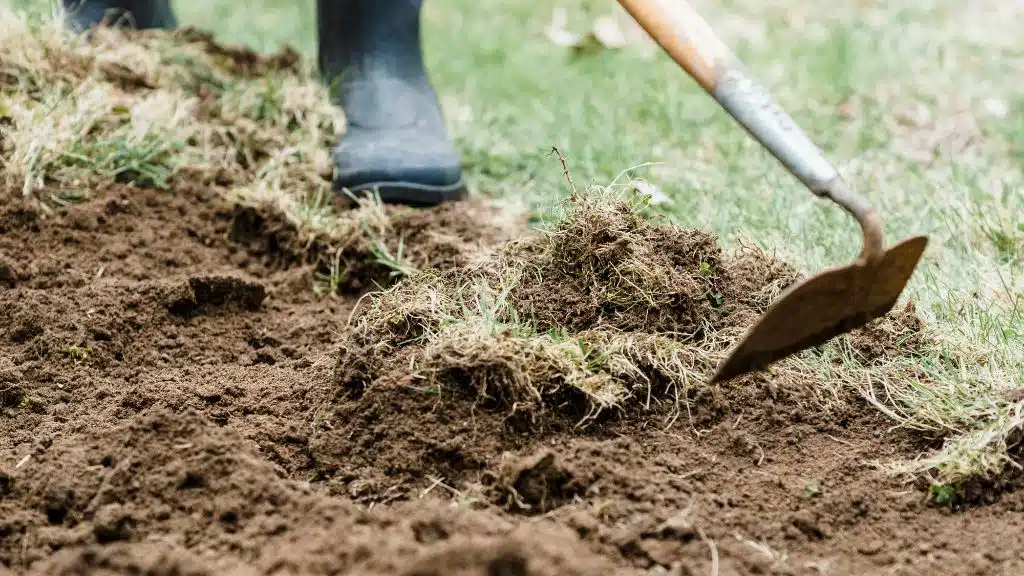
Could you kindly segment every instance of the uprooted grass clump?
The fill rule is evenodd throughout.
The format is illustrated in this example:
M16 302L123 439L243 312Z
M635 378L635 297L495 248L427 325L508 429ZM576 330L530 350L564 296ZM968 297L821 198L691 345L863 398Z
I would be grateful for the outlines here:
M5 167L2 183L8 191L19 190L24 201L35 201L44 213L82 201L115 182L170 190L177 186L199 186L217 189L243 213L247 208L283 221L291 238L289 249L313 260L319 272L316 288L322 292L360 290L372 281L384 283L419 268L457 265L489 242L505 238L520 225L518 217L475 201L459 211L446 208L424 212L383 205L375 199L361 199L353 209L333 192L330 151L345 130L345 117L310 64L289 48L268 56L216 43L210 34L189 28L166 31L101 27L81 36L70 32L60 17L39 17L0 7L0 139L0 155Z
M534 236L510 242L471 265L413 275L388 290L375 295L342 346L337 375L346 389L362 390L383 378L411 379L442 394L465 394L494 406L534 415L551 409L581 416L583 421L613 408L665 406L667 419L675 418L699 393L708 373L730 344L797 275L793 269L756 248L746 247L727 259L712 234L658 223L642 215L644 199L607 190L594 190L585 195L570 197L552 223ZM818 380L790 365L791 380L804 382L809 390Z
M504 252L501 266L521 276L510 293L516 309L534 320L543 331L560 327L575 331L601 326L636 331L676 332L697 338L727 316L732 307L730 280L716 238L705 231L654 226L625 202L592 202L582 198L568 202L566 214L551 227L541 239L511 246Z
M487 271L458 269L445 272L423 272L377 294L341 347L336 373L343 387L358 393L382 380L409 381L422 388L436 391L439 396L468 398L490 407L533 417L550 408L588 420L602 412L631 403L640 391L646 404L668 400L670 412L677 406L678 387L698 378L693 365L706 365L706 359L698 357L677 340L656 334L599 329L574 332L561 329L544 330L515 311L507 290L490 284Z

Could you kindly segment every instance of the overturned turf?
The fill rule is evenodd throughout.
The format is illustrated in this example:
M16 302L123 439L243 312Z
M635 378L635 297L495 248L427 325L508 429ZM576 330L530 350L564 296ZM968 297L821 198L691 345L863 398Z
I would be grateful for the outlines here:
M471 265L413 276L373 298L340 349L336 374L341 387L358 391L377 380L410 381L443 395L464 392L482 402L515 412L532 412L550 407L587 419L609 409L664 404L672 415L703 389L708 373L736 337L756 320L775 296L798 278L795 270L759 249L745 248L732 258L724 255L715 238L706 232L656 223L638 213L636 202L604 192L568 198L563 216L539 235L511 242ZM781 375L812 391L820 382L788 364L779 369Z

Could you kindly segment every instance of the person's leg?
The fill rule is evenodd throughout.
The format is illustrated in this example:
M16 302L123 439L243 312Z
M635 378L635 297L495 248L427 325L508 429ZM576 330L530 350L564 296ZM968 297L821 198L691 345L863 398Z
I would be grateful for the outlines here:
M69 17L72 26L81 30L85 30L105 20L141 29L156 28L173 28L177 26L177 21L173 13L170 0L62 0L62 4Z
M420 19L422 0L318 0L319 66L336 102L341 105L347 119L347 130L335 150L336 190L346 188L357 195L377 189L383 202L413 205L432 205L464 197L466 190L461 173L461 160L449 138L438 100L425 69L421 48Z

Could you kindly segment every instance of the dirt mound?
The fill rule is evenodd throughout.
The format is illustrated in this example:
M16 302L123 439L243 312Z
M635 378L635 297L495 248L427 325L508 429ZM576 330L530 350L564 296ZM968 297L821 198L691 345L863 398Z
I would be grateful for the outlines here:
M633 331L676 332L683 334L698 334L710 322L718 319L725 282L721 251L715 238L706 232L658 225L641 216L626 202L605 202L574 198L569 201L566 215L539 239L515 245L504 253L506 267L523 269L524 279L512 289L511 296L517 311L536 320L539 330L562 328L575 331L604 326Z
M650 409L656 403L675 411L703 393L690 383L704 380L716 356L724 354L728 342L720 334L737 334L753 323L775 296L798 278L793 269L760 251L746 248L735 258L725 258L715 238L706 232L658 224L640 215L629 201L603 197L572 196L562 217L539 236L507 243L488 259L446 271L418 275L373 298L340 349L336 373L341 387L358 392L377 380L401 381L412 376L420 386L435 389L442 396L464 392L483 406L530 414L551 407L584 420L626 405Z
M632 430L674 426L714 427L737 415L760 434L791 435L794 428L840 433L855 422L874 422L877 417L851 388L835 388L797 359L781 362L770 375L758 371L721 387L705 385L707 375L730 344L798 276L792 268L758 249L744 247L728 258L708 233L652 223L639 216L631 203L599 197L573 197L563 217L538 236L511 242L469 265L414 275L370 297L341 343L334 368L336 395L324 404L325 429L310 445L316 461L345 463L321 468L325 480L355 498L374 502L411 497L407 483L435 469L447 480L476 486L474 496L519 513L544 512L582 497L588 485L547 456L496 475L490 471L505 451L569 433L597 437ZM764 449L747 431L728 438L732 450L759 463L766 457ZM566 314L560 324L557 313L570 310L582 292L586 292L588 317ZM565 256L568 242L583 265L573 267ZM621 305L628 286L635 287L633 304ZM414 419L394 421L387 414L416 414ZM683 325L700 328L687 333L671 331ZM657 300L657 313L643 307Z

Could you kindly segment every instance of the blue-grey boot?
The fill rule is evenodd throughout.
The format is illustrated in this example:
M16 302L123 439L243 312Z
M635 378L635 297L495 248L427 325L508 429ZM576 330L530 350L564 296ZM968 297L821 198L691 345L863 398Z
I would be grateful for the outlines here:
M178 23L171 6L171 0L62 0L62 4L68 16L71 26L82 31L102 22L141 29L161 28L168 29L177 27Z
M336 169L335 190L348 189L356 196L377 190L383 202L416 206L428 206L463 198L466 192L461 169L461 160L449 138L437 96L427 76L421 49L420 20L422 0L318 0L319 42L319 63L322 75L331 87L335 101L343 107L348 127L333 153Z

